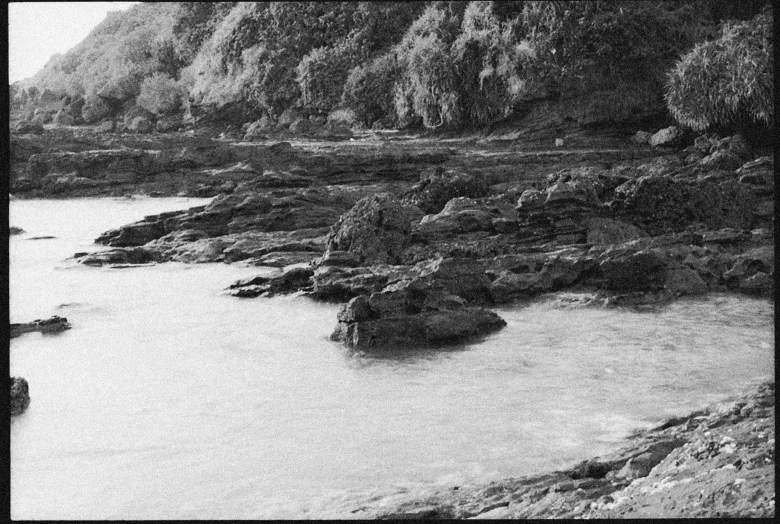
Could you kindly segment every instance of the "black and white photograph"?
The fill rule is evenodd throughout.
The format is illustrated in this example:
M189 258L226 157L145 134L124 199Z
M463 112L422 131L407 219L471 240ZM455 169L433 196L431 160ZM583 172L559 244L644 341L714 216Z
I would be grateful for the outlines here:
M8 478L10 520L285 520L771 518L775 517L775 168L774 3L770 0L622 0L519 1L177 2L8 2L8 62L5 238L10 405Z

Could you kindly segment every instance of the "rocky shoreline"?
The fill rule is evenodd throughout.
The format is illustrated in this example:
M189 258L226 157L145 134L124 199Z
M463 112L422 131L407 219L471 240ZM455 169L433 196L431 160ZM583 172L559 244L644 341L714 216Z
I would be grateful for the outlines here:
M152 135L51 126L36 134L12 133L11 190L16 198L65 198L126 195L214 197L208 205L150 216L102 234L96 241L107 248L73 255L79 264L95 266L178 262L201 263L237 263L264 268L257 276L226 284L225 292L242 299L293 293L342 304L331 338L359 351L379 351L396 346L434 346L474 341L506 325L491 308L525 301L544 293L568 291L561 299L576 307L641 307L666 303L680 296L726 291L770 298L774 296L774 154L753 148L739 135L689 137L669 129L618 140L593 138L576 150L533 149L518 141L381 136L373 132L346 142L206 136L184 131ZM774 384L764 384L728 409L713 407L636 436L629 448L561 472L397 500L391 499L353 511L356 518L462 518L698 516L770 516L774 514Z
M498 330L503 322L485 308L522 301L544 292L568 291L590 294L589 305L641 306L666 302L680 296L716 291L732 291L767 297L774 294L774 155L758 155L739 134L721 139L703 134L687 147L626 147L622 162L584 161L548 173L563 160L552 151L538 152L532 163L528 152L505 147L465 145L460 152L427 142L418 150L405 142L372 147L345 145L326 154L316 154L317 146L282 142L269 145L213 144L194 168L188 147L176 154L135 150L112 150L31 155L25 164L16 164L17 181L39 180L39 191L48 191L64 171L91 180L110 171L135 172L189 168L189 176L209 167L217 193L209 205L155 215L104 233L95 241L112 249L74 255L84 265L125 265L172 261L240 263L281 269L231 284L227 292L241 298L299 292L319 300L349 302L339 315L333 338L351 346L380 348L394 345L456 343ZM195 175L187 186L198 194L202 185ZM650 138L656 142L671 133L664 129Z
M671 419L657 427L631 436L628 445L616 452L584 461L567 470L492 482L484 485L454 486L448 489L431 489L424 492L400 493L371 501L339 518L372 519L436 519L617 518L682 518L773 517L775 513L775 383L765 383L751 388L736 398L718 403L685 416Z

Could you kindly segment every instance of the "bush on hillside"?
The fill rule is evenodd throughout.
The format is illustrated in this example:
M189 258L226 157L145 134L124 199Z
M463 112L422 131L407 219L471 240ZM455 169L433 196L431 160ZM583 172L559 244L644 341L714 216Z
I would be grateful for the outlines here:
M339 105L347 78L351 69L360 61L358 51L346 43L332 47L319 47L308 53L301 61L297 67L297 80L304 107L311 109L322 114L326 114Z
M144 108L158 115L164 115L172 113L181 108L183 92L177 82L165 73L156 73L150 77L145 78L140 89L140 93L137 99L137 104Z
M773 33L771 7L767 9L748 22L728 23L723 27L720 38L700 44L682 58L668 74L665 97L670 112L679 123L699 132L711 126L738 127L756 124L766 126L774 125Z
M628 77L641 81L657 77L660 86L663 72L679 55L712 31L712 21L701 14L694 2L628 1L604 2L597 1L567 2L534 2L526 2L518 28L520 44L528 50L521 55L523 74L529 93L549 94L588 93L596 86L602 89L615 88Z
M459 75L459 103L465 122L471 125L485 125L508 115L516 100L518 92L516 86L522 82L516 72L517 52L513 44L511 22L503 24L493 12L494 4L489 2L470 2L464 13L460 34L452 46L452 53Z
M396 84L396 112L400 121L410 117L410 111L421 118L424 125L430 128L459 125L461 117L458 102L458 76L449 48L457 36L460 22L457 16L449 9L440 8L434 4L428 7L422 15L412 24L401 42L394 50L397 56L402 69L403 81Z
M396 120L394 99L395 91L395 83L401 74L395 55L390 53L373 60L367 64L354 67L350 72L345 83L343 91L342 104L356 112L358 120L368 127L380 118L392 123Z

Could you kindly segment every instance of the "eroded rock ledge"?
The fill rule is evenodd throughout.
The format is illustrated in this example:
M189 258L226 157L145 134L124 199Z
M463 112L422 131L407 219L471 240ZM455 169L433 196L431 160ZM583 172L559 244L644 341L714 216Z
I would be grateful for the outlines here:
M773 382L751 388L738 398L713 405L684 417L672 419L657 427L633 436L626 447L614 453L582 462L567 470L532 476L506 479L483 485L461 486L424 492L392 495L352 510L347 518L378 519L496 518L503 519L534 518L609 518L774 517L775 501L775 386Z
M70 329L71 327L66 318L57 316L53 316L48 319L37 319L28 323L14 323L10 324L10 337L14 338L28 332L57 333Z
M320 300L351 302L340 313L333 338L354 347L378 348L400 344L457 343L498 330L502 324L486 308L526 300L540 294L565 290L589 294L590 305L643 306L710 291L732 291L767 297L774 294L774 259L773 156L756 156L739 135L718 139L704 135L684 150L612 163L574 162L553 172L515 151L512 169L483 160L493 154L507 162L508 152L480 155L482 164L457 156L418 152L417 183L406 176L387 175L373 163L370 176L360 178L366 159L401 157L402 151L369 154L352 167L354 177L337 182L314 164L268 170L245 169L242 181L229 185L209 205L158 215L104 233L96 240L114 249L78 255L80 263L95 265L175 261L244 263L282 268L231 284L229 293L242 298L299 292ZM267 158L309 159L310 152L277 144L262 151ZM435 165L424 166L426 153Z

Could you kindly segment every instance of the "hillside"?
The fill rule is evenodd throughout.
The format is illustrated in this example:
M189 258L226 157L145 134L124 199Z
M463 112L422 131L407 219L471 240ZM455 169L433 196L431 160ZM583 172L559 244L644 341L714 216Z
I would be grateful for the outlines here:
M765 127L773 122L771 5L764 0L740 2L694 0L682 2L291 2L142 3L124 12L113 12L81 43L63 55L55 55L37 75L11 86L12 107L20 118L71 125L90 124L125 116L132 110L152 123L175 114L193 123L206 114L210 123L235 129L254 121L265 134L299 121L293 134L314 134L318 126L415 129L442 131L487 130L522 117L542 105L556 107L560 121L544 123L548 134L559 135L564 124L590 125L672 121L670 115L689 127ZM719 95L753 111L746 118L733 116L733 108L715 109L708 119L685 107L685 100L712 97L696 86L698 57L708 47L727 57L721 77L731 75L730 64L753 58L754 70L740 72L746 83Z

